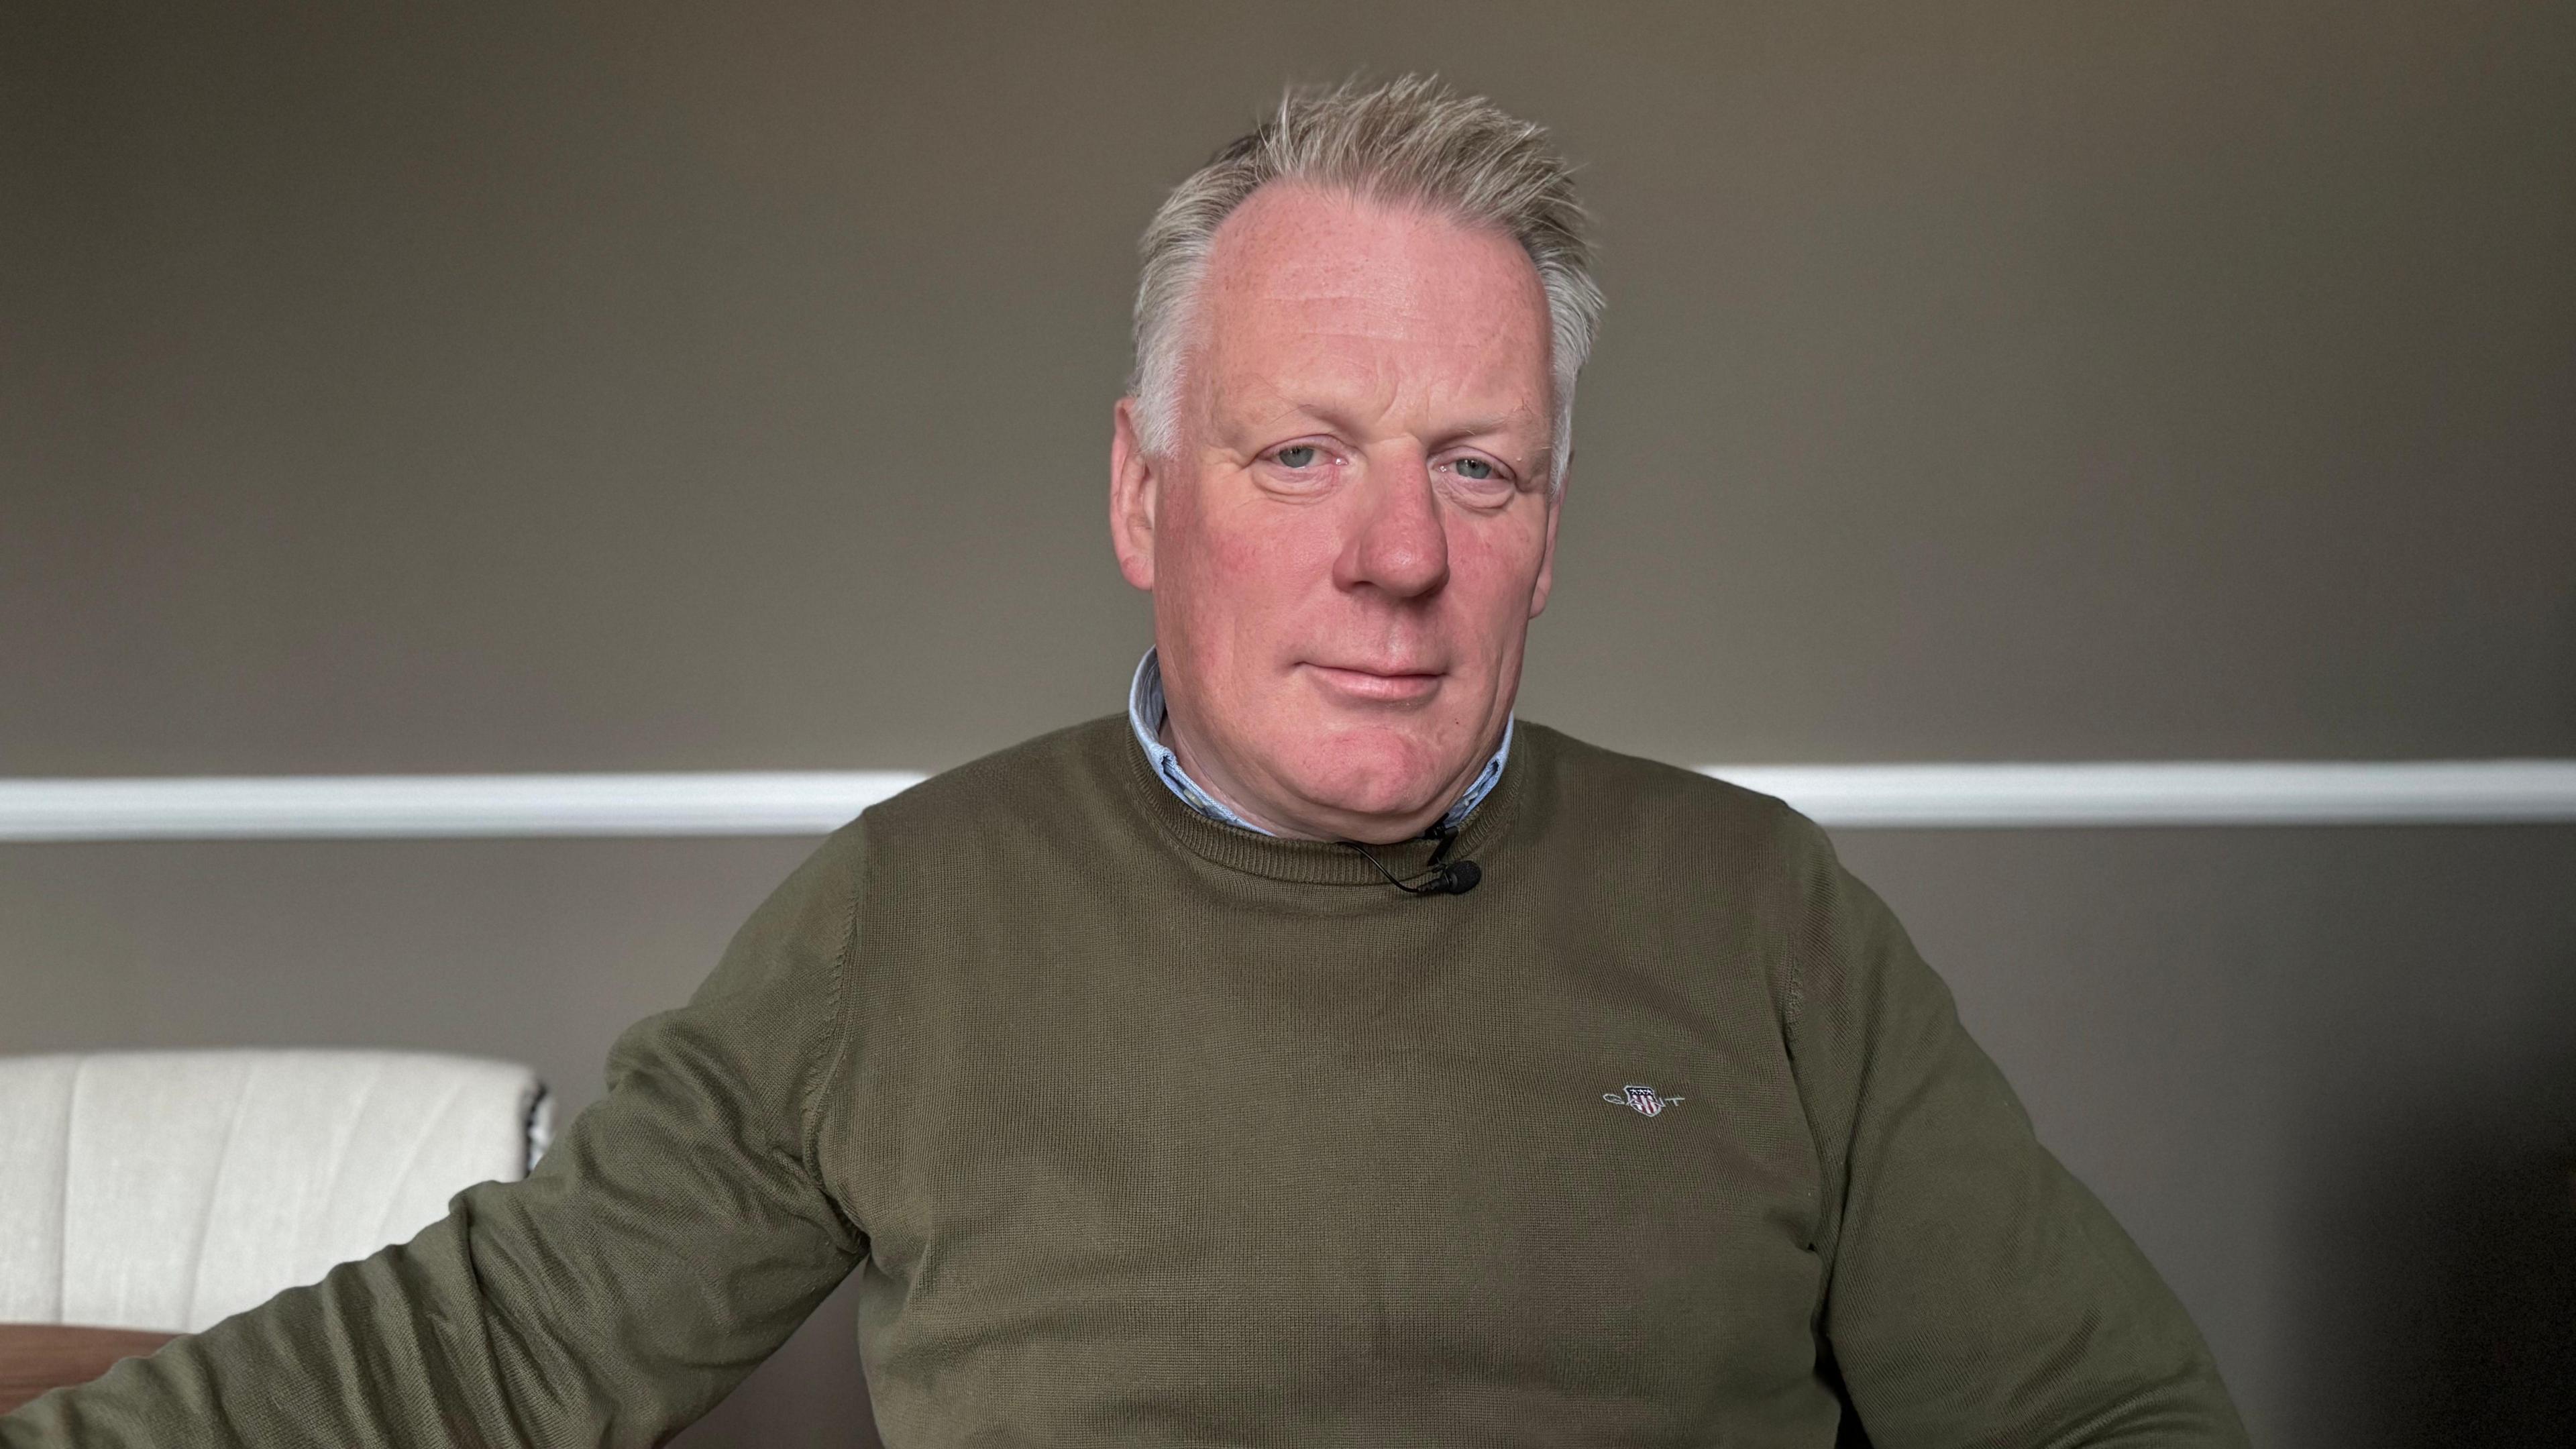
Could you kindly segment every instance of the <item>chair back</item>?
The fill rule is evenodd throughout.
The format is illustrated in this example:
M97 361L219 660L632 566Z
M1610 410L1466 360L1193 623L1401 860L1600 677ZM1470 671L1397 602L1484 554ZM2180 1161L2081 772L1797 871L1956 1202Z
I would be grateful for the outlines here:
M452 1195L476 1182L522 1178L543 1149L547 1120L544 1088L523 1065L421 1053L320 1050L227 1050L0 1057L0 1322L71 1324L191 1333L415 1233L443 1216Z

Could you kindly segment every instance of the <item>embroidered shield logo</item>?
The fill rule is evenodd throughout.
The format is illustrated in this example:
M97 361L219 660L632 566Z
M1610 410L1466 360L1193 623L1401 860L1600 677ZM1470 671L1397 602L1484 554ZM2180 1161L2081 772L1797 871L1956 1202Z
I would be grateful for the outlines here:
M1628 1106L1640 1114L1650 1118L1657 1115L1668 1106L1686 1100L1681 1096L1662 1097L1649 1085L1627 1084L1623 1093L1603 1093L1603 1100L1615 1104Z

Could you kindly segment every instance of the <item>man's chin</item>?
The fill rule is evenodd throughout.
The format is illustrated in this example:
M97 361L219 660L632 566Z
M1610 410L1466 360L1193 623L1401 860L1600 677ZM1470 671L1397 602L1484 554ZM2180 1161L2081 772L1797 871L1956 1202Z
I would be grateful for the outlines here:
M1342 832L1360 838L1375 835L1391 840L1419 833L1419 824L1406 829L1407 823L1425 815L1434 818L1447 807L1459 770L1455 761L1429 761L1410 751L1388 753L1393 757L1370 758L1377 752L1359 751L1333 759L1313 772L1289 779L1293 788L1312 808L1346 817L1350 827ZM1375 822L1380 828L1366 831L1358 828Z

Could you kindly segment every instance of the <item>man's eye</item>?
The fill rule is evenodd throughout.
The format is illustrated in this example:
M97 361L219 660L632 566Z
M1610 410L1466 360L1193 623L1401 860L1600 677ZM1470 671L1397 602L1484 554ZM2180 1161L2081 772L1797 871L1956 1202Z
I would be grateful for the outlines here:
M1274 456L1281 465L1293 470L1309 467L1320 457L1320 449L1314 445L1296 445L1279 450Z
M1472 457L1463 457L1453 461L1453 467L1461 477L1473 481L1489 481L1497 476L1495 465L1489 460Z

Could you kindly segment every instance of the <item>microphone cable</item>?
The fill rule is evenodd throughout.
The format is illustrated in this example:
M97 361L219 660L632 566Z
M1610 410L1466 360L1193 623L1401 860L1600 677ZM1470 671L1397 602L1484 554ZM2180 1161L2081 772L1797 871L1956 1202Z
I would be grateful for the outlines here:
M1345 839L1339 843L1353 850L1370 863L1387 882L1406 894L1418 897L1438 895L1464 895L1481 881L1481 869L1471 859L1444 863L1443 858L1454 843L1458 832L1456 827L1436 825L1419 838L1436 839L1439 843L1427 862L1425 874L1413 878L1423 884L1412 884L1394 874L1361 843Z

